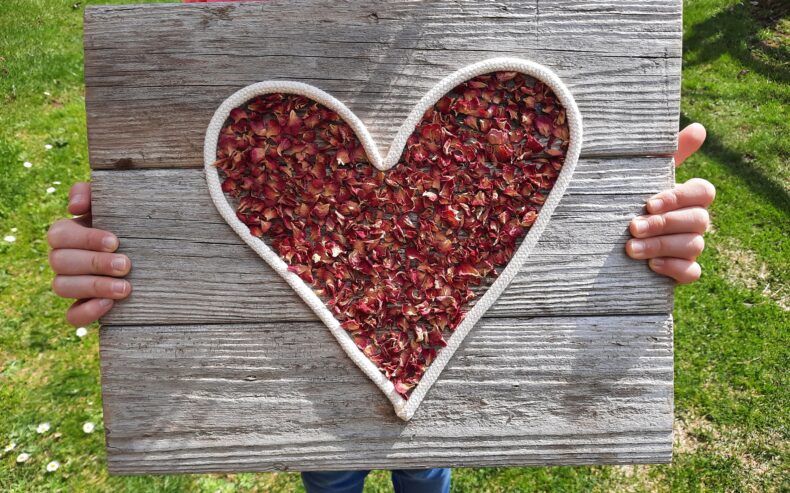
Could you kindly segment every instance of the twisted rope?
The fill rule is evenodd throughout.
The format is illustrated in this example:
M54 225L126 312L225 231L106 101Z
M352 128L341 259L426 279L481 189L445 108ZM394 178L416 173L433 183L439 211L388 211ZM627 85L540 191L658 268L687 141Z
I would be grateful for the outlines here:
M504 291L520 270L550 220L552 213L563 196L577 163L582 142L582 118L572 94L555 73L540 64L516 58L504 57L489 59L464 67L445 78L424 95L401 125L386 155L382 155L363 122L344 104L329 94L311 85L293 81L266 81L253 84L241 89L229 97L218 107L209 124L204 143L204 165L209 192L214 204L223 218L245 243L249 246L281 276L329 329L349 357L382 391L392 403L398 417L407 421L411 419L429 390L473 327ZM351 126L366 151L369 160L377 169L385 171L397 165L408 138L427 110L448 92L459 84L480 75L497 71L515 71L534 77L551 88L564 106L570 133L570 143L561 172L538 216L510 261L490 287L465 316L448 341L448 345L441 350L407 400L396 392L394 386L354 343L352 339L314 291L295 273L288 271L288 266L265 242L251 234L247 226L239 220L222 190L218 170L214 165L219 134L232 109L259 95L275 93L296 94L312 99L335 112Z

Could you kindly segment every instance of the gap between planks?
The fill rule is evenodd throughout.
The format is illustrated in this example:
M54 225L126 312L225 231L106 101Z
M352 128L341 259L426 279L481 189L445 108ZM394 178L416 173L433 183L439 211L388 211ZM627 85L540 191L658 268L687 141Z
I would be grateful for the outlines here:
M131 296L118 304L101 322L111 325L282 320L315 320L315 316L280 277L239 239L221 219L208 195L202 169L177 169L159 170L93 171L94 226L114 231L121 240L120 252L129 255L134 266L129 278L134 287ZM622 158L609 160L581 159L569 188L537 246L512 284L488 312L486 317L557 315L654 314L672 311L672 282L650 271L644 262L632 260L624 254L628 221L642 211L645 198L671 185L673 178L670 158Z

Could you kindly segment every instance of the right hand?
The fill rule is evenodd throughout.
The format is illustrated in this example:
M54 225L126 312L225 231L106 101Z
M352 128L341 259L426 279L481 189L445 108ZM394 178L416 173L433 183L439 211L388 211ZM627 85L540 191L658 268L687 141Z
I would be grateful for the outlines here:
M119 240L114 234L91 227L91 189L89 183L81 182L73 185L69 193L68 212L79 217L72 219L63 219L53 223L48 232L48 241L51 247L49 254L49 263L56 275L52 283L52 289L58 296L77 299L66 312L67 321L76 326L88 324L96 320L112 308L114 300L126 298L131 293L131 285L127 280L120 279L128 274L131 268L131 261L126 255L114 253L119 245Z

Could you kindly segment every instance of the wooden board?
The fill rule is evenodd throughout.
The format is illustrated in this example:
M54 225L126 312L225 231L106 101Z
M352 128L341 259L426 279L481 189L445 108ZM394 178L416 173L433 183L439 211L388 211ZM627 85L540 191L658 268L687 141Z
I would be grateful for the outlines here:
M133 294L104 317L101 335L102 379L110 472L128 474L208 471L613 463L669 462L672 440L672 284L623 254L629 220L642 211L645 198L673 183L671 154L676 144L679 93L681 6L679 1L560 1L456 2L272 0L265 3L88 7L85 22L85 75L95 226L115 231L133 262ZM360 116L384 151L410 107L440 78L469 63L501 54L532 59L553 68L573 91L584 117L585 138L577 172L541 241L511 286L473 330L409 424L398 420L386 399L341 351L328 331L277 276L224 225L210 200L201 169L203 134L217 104L240 87L263 79L300 79L335 94Z
M651 316L507 318L484 319L465 341L410 423L401 422L377 387L354 366L325 327L318 322L271 322L246 324L103 327L100 335L104 396L113 412L105 414L110 470L116 473L293 470L616 463L668 462L672 447L672 326L669 316Z
M129 6L86 9L85 55L91 165L96 169L119 167L198 167L202 162L202 138L213 110L238 88L267 78L308 81L340 98L367 124L380 147L386 149L400 122L423 94L440 79L464 65L495 56L520 56L552 67L571 89L585 120L583 156L669 154L675 149L678 114L681 54L680 1L646 1L525 1L485 2L469 1L416 3L408 0L350 1L276 0L259 4L211 6Z
M103 319L107 324L135 324L275 321L280 320L317 320L316 316L278 275L243 243L222 220L207 193L202 169L170 169L166 170L94 171L95 224L112 229L123 238L123 251L136 261L130 279L136 288L132 296ZM577 172L538 247L516 279L486 316L526 316L652 313L671 312L671 293L667 279L658 278L641 262L631 261L622 248L629 235L624 225L642 208L645 198L673 183L670 158L581 159Z

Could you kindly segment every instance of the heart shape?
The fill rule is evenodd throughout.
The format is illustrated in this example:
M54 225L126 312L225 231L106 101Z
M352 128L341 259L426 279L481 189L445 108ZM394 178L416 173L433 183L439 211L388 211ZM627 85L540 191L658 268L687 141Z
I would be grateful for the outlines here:
M209 191L218 211L235 232L289 283L331 331L350 358L370 377L392 402L399 417L408 421L472 327L510 283L544 230L573 173L581 145L581 116L569 91L553 72L533 62L512 58L494 58L470 65L443 79L420 100L400 128L387 155L383 159L363 123L341 102L315 87L295 81L265 81L234 92L215 112L205 136L204 162ZM473 288L493 280L480 299Z

